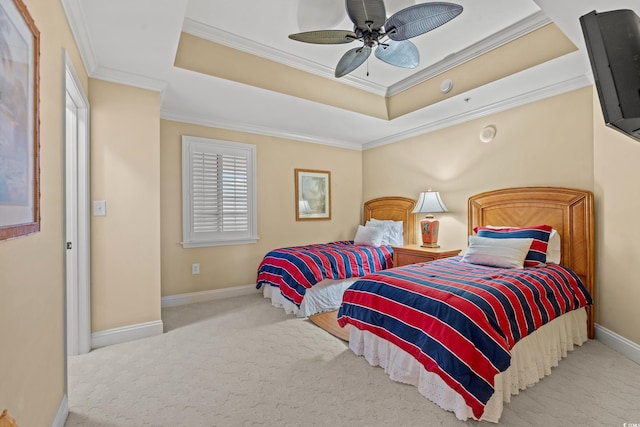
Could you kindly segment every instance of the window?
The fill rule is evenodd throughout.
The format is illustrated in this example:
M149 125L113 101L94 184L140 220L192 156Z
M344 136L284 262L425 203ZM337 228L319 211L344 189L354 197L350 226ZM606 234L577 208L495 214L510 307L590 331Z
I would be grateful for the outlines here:
M196 247L255 243L257 239L256 179L255 170L256 146L252 145L188 136L182 136L182 145L183 248Z

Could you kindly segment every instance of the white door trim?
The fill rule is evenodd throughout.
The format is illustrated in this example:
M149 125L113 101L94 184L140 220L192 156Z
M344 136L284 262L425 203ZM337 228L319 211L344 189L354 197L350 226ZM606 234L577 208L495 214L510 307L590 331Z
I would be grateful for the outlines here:
M69 120L65 119L65 149L67 162L65 166L65 199L75 198L75 203L65 200L65 218L72 217L72 222L65 220L66 228L65 239L73 235L76 240L64 240L72 243L73 256L68 249L66 259L70 257L75 262L67 263L66 273L67 279L66 335L68 356L87 353L91 350L90 279L90 207L89 104L68 54L65 49L64 54L64 78L65 116L68 99L76 115L75 125L67 130Z

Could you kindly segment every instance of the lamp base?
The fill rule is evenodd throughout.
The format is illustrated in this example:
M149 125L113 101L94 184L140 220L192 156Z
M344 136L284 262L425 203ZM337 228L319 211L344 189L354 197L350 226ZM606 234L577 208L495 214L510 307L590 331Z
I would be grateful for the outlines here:
M434 215L427 215L427 217L422 219L420 222L421 235L422 239L422 247L431 248L435 248L439 247L438 242L439 221L432 216Z
M422 244L421 247L428 248L438 248L441 246L436 243L424 243L426 244Z

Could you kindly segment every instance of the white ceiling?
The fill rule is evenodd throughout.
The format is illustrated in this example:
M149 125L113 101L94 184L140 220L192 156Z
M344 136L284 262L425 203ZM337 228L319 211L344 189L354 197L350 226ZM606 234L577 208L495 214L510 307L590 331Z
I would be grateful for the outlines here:
M165 118L218 127L357 149L373 147L489 114L589 84L588 60L583 50L565 56L390 121L383 120L243 84L173 67L180 32L186 32L332 79L334 68L342 54L356 45L313 45L289 40L288 34L316 29L353 29L341 0L61 0L90 77L162 91L161 116ZM421 59L418 69L410 70L393 67L380 61L372 55L367 63L339 81L381 95L391 95L553 20L580 49L582 42L578 17L594 9L601 11L622 8L638 9L637 0L450 0L463 6L464 12L452 21L433 31L410 40L419 48ZM387 15L421 1L407 0L385 0Z

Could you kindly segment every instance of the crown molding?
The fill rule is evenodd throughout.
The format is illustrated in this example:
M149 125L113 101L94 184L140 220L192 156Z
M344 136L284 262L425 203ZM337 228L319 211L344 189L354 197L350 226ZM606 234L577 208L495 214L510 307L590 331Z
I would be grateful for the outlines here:
M225 122L161 107L160 115L162 119L172 120L206 126L355 150L365 150L392 143L485 116L593 84L587 76L581 75L561 82L543 87L469 111L439 119L405 131L363 144L330 138L319 138L312 135L289 132L262 126L256 126L235 122ZM358 88L384 96L390 96L465 62L546 25L551 22L542 12L536 12L528 17L481 41L468 48L447 57L438 63L388 88L383 87L350 75L342 78L344 82ZM98 65L81 7L82 0L60 0L89 77L161 92L161 97L168 82L165 81ZM252 54L325 77L333 79L333 69L278 50L197 22L186 18L183 27L184 32Z
M552 22L542 11L538 11L521 20L486 38L460 51L447 56L442 60L390 86L386 94L387 98L393 96L422 82L432 78L499 47L540 28Z
M243 123L213 120L208 117L204 116L199 117L191 113L186 114L182 112L164 108L161 108L160 115L161 119L170 120L210 127L240 132L286 139L302 142L311 143L361 151L362 147L360 143L349 143L343 140L337 140L326 138L322 138L290 132L285 132L281 130L266 127L249 125Z
M77 44L83 62L88 74L91 75L97 67L97 62L94 51L86 24L87 21L84 16L80 4L80 0L61 0L64 12L74 38Z
M582 88L592 84L585 75L580 75L572 78L527 92L475 109L441 119L383 138L363 144L363 150L366 150L393 143L462 123L494 114L564 93Z
M158 92L162 92L167 85L166 81L126 72L106 67L98 66L90 76L90 77L115 83L127 85Z
M183 32L216 43L260 57L269 60L326 78L335 80L333 68L320 64L316 62L307 60L277 49L222 30L193 20L189 18L185 18L183 26ZM369 81L350 75L341 78L341 81L346 83L352 86L382 96L386 95L387 87L373 83Z
M591 85L589 79L584 74L566 80L527 92L475 109L462 113L450 116L398 133L360 145L349 144L342 140L336 140L293 133L265 127L251 126L244 124L211 120L207 117L198 117L193 115L167 109L161 109L160 115L162 119L170 120L223 129L324 145L362 151L397 142L410 138L483 117L575 90Z
M141 88L156 91L163 91L167 82L159 80L106 67L100 66L97 61L86 24L87 21L83 14L80 4L81 0L61 0L62 5L73 36L76 41L82 59L89 77Z

